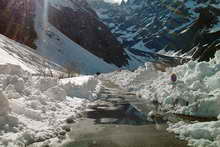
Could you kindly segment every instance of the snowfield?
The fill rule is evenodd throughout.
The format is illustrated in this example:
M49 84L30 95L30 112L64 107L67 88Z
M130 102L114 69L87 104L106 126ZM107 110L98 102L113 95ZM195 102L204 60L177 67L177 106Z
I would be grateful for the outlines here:
M65 128L66 122L75 122L86 106L87 99L94 97L99 83L93 76L83 76L59 80L59 79L50 77L34 76L29 72L22 69L20 66L11 64L5 64L0 66L0 102L0 131L0 146L9 146L7 147L24 146L39 141L43 141L52 138L56 138L58 134L65 131L61 128Z
M0 35L0 64L3 65L7 64L8 63L21 66L22 68L23 69L33 74L36 73L42 72L42 70L46 70L50 69L56 72L63 70L64 69L60 66L54 63L39 55L32 49L27 46L14 41L2 35ZM17 71L14 69L6 68L6 69L11 70L15 70L14 72L16 72ZM1 70L1 71L5 70L3 67Z
M107 79L117 84L122 88L124 88L131 92L135 92L138 97L142 99L144 105L146 106L154 100L157 100L161 105L161 109L167 112L167 114L171 113L187 115L187 116L206 117L214 117L220 119L220 51L218 51L213 59L209 62L204 62L190 61L189 63L173 68L166 68L166 72L162 72L157 70L156 65L151 63L146 63L144 67L141 67L135 71L131 72L126 70L122 70L121 72L115 72L103 75L103 79ZM202 147L202 146L219 147L220 145L220 121L211 122L188 124L184 124L182 121L177 124L170 124L169 131L179 134L182 139L188 140L191 145ZM173 83L170 79L171 73L175 73L177 76L177 81ZM149 112L150 114L153 112Z

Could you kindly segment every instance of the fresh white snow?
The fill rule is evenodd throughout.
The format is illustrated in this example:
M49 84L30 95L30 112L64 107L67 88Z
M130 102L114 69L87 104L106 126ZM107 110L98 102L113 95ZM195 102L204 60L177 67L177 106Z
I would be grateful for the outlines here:
M38 141L56 137L55 133L59 133L68 118L75 121L86 106L88 98L94 98L96 95L92 93L96 93L99 83L95 77L91 76L83 76L59 80L59 79L51 77L34 76L29 72L23 70L20 66L11 64L0 65L0 69L5 69L0 71L0 88L1 86L0 95L0 124L1 122L0 129L1 129L0 136L0 146L7 146L11 147L22 146ZM15 71L17 72L10 72Z
M65 120L69 118L76 120L78 116L86 105L87 100L97 98L100 88L101 82L95 76L82 76L64 79L59 79L51 77L34 76L33 72L38 72L29 69L36 69L35 62L44 69L43 65L34 60L29 61L30 59L28 55L41 59L42 57L38 56L33 52L29 51L26 47L12 41L5 37L1 36L0 53L9 58L2 58L0 66L0 98L1 102L0 117L1 130L0 135L0 145L12 147L31 143L40 140L56 137L54 134L62 130ZM167 68L165 72L158 71L158 65L147 63L133 72L127 70L123 70L101 75L104 79L108 79L131 92L135 92L138 97L142 98L144 104L148 105L148 103L155 99L162 103L162 108L168 113L175 113L187 115L206 117L216 117L220 119L220 51L218 51L213 59L209 62L204 62L190 61L189 63L173 68ZM219 121L208 122L188 124L181 122L174 124L169 124L168 131L178 134L180 138L188 140L190 145L199 146L219 147L220 131ZM178 78L177 82L174 85L170 80L171 73L176 73Z
M220 118L220 51L218 51L213 59L209 62L203 62L191 61L183 65L178 66L174 68L166 68L166 72L159 71L155 64L150 63L146 63L144 67L140 67L140 68L133 72L123 70L119 72L115 72L103 75L103 77L117 84L121 87L135 93L140 98L142 98L143 104L147 106L153 100L158 100L162 105L163 110L167 111L167 114L173 113L178 114L189 115L199 117L213 117ZM188 124L179 123L177 124L171 124L168 130L180 135L181 138L188 140L191 145L202 147L201 146L219 147L220 130L219 121L215 122L211 122ZM173 83L171 82L170 77L173 72L177 75L177 82Z
M26 46L16 42L2 35L0 35L0 64L3 65L8 64L12 64L20 66L25 70L30 72L33 73L37 73L42 68L46 69L49 68L52 70L62 70L61 66L57 65L43 57L39 56L34 50ZM5 69L1 69L2 72ZM6 69L10 70L9 68Z
M100 82L93 76L82 76L64 79L59 79L57 75L63 68L40 56L34 51L26 46L18 43L0 35L0 146L6 146L10 147L23 146L34 142L57 137L57 133L62 132L62 127L65 127L65 123L67 119L71 119L72 121L76 121L80 114L86 106L88 99L96 98L100 88ZM48 70L52 70L54 77L49 77L53 75L50 75L41 76L45 74L39 73Z

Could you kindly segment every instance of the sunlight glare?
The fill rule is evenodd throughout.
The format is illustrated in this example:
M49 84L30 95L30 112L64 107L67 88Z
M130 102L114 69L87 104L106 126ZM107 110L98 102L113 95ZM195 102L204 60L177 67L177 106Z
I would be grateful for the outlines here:
M47 41L46 37L46 33L48 30L48 0L44 0L43 11L43 25L42 40L42 47L44 47Z
M48 29L48 0L44 0L44 10L43 19L43 23L44 31L47 31Z

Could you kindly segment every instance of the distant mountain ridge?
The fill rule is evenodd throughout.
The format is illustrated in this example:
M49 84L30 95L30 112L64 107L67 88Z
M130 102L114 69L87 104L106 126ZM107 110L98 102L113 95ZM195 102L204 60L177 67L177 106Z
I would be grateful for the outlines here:
M214 56L214 52L219 48L214 47L220 37L217 35L220 30L219 14L220 10L220 2L216 0L183 0L185 1L177 0L166 1L156 0L128 0L127 2L123 1L120 5L113 5L100 0L92 0L90 3L99 15L103 22L110 27L112 32L122 43L124 47L130 49L128 50L136 49L144 51L152 51L167 50L180 51L182 55L184 53L193 57L193 59L206 60ZM201 47L206 44L209 47Z

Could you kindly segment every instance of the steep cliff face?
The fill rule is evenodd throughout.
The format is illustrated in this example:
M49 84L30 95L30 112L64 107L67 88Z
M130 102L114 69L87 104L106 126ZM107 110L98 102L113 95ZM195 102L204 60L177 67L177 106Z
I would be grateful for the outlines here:
M51 38L51 34L57 34L53 32L52 33L49 27L54 27L66 37L81 46L88 51L94 55L98 57L111 64L113 64L119 67L126 65L128 62L128 57L122 47L122 46L112 34L108 28L99 20L95 12L91 9L86 0L18 0L0 0L0 33L12 39L36 49L44 56L48 56L48 54L42 54L46 52L52 51L51 46L48 45L48 41L44 38ZM54 39L54 44L61 44L59 39ZM58 47L61 52L64 49ZM50 57L55 60L55 57ZM65 63L63 62L57 61L60 63ZM73 49L74 51L74 47L70 47ZM43 50L49 50L47 51L41 51ZM72 46L76 45L74 43Z

